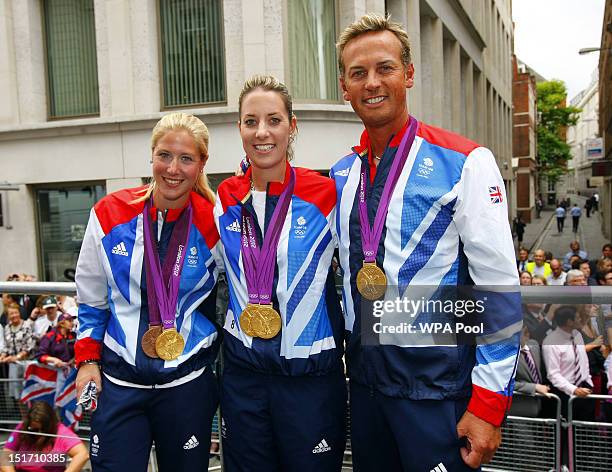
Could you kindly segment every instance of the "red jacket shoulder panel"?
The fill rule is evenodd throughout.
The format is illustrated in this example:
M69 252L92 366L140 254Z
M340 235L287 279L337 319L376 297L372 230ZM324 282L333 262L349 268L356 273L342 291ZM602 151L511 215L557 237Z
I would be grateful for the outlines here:
M95 212L102 228L104 234L108 234L114 226L125 223L131 220L140 213L141 213L144 207L144 202L131 203L136 199L142 196L146 190L146 186L120 190L107 195L94 205Z
M430 143L448 149L458 152L467 156L471 152L475 149L481 146L475 142L468 139L458 134L436 127L419 122L419 126L416 134Z

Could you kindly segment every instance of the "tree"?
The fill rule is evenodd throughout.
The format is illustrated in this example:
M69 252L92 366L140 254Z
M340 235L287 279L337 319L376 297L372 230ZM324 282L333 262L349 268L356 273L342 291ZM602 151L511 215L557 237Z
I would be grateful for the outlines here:
M547 177L549 181L556 182L561 176L567 172L567 161L571 158L570 147L565 140L565 132L567 127L576 124L581 109L566 105L567 91L564 83L559 80L552 80L537 84L537 106L540 118L537 128L538 143L537 144L540 173Z

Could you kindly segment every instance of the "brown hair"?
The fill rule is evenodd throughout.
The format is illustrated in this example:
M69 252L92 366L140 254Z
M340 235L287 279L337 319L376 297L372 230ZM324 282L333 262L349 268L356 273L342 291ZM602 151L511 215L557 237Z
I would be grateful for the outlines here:
M168 131L185 130L194 140L202 159L208 156L209 134L207 127L200 119L193 115L180 112L175 112L163 116L157 123L152 131L151 142L151 148L154 149L158 142ZM214 204L215 200L215 196L209 184L207 176L203 170L198 177L194 186L193 190L210 202ZM150 198L155 189L155 181L152 181L146 188L142 197L135 199L132 203L142 202Z
M391 21L390 14L384 17L373 13L370 13L363 16L358 20L347 27L340 35L336 45L338 52L338 65L341 76L343 76L345 71L342 54L345 47L351 40L363 34L370 32L374 32L389 31L395 35L400 42L401 46L401 55L402 63L406 66L411 65L411 53L409 39L408 35L401 24Z
M290 123L294 116L292 109L292 98L288 90L287 86L274 76L268 75L255 75L246 81L239 96L239 121L241 118L242 104L245 97L250 93L258 89L265 91L277 92L284 103ZM295 132L290 133L287 151L287 160L291 161L294 157L293 144L297 130L297 127Z
M40 433L56 435L58 430L58 420L54 410L47 402L41 401L34 401L31 406L26 416L22 426L23 433L20 434L20 442L26 446L24 449L30 451L41 451L48 447L52 447L57 438L50 436L42 436L28 433L32 423L37 421L41 426Z

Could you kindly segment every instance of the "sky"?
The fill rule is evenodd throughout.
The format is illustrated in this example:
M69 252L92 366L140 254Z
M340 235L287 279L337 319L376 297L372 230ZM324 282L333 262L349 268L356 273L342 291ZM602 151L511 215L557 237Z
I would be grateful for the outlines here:
M595 52L580 56L577 50L587 47L600 47L605 0L512 0L513 20L515 24L514 37L515 55L546 79L559 79L565 82L568 90L568 100L590 85L592 71L598 67L599 53Z

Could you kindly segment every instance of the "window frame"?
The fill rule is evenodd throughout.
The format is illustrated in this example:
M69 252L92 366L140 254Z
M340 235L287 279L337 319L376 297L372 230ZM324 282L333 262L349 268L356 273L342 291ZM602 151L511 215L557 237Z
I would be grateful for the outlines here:
M288 29L289 21L289 9L288 2L293 0L283 0L282 4L283 40L284 81L289 89L294 104L344 104L339 78L337 49L334 42L334 67L336 74L336 86L338 94L338 99L317 99L299 98L294 95L292 88L292 84L289 48L289 33ZM336 40L340 32L340 0L334 0L334 24Z
M226 45L225 30L224 0L218 0L220 5L220 18L221 20L219 25L221 42L223 70L223 75L224 79L222 82L223 88L223 92L225 99L221 101L172 105L166 105L165 100L165 84L163 54L162 35L161 0L156 0L155 4L156 8L157 34L157 49L158 63L159 85L160 111L171 111L195 108L210 108L228 105Z
M55 116L51 115L51 83L49 75L49 63L48 65L49 50L47 38L47 31L45 9L45 4L50 0L42 0L40 4L40 15L42 39L45 88L46 95L45 99L46 103L46 111L47 121L51 122L56 121L70 120L84 118L95 118L101 116L100 108L100 79L98 63L98 50L97 35L95 19L96 19L95 0L91 0L94 14L94 39L96 59L97 92L98 98L98 111L94 113L79 114L71 115Z

